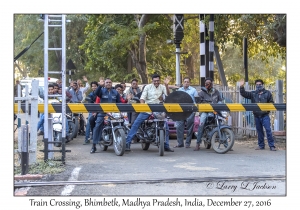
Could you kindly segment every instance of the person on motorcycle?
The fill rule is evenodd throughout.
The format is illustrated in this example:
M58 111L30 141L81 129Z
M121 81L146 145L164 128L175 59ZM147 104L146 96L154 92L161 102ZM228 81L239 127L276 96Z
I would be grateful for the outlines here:
M52 85L54 86L53 93L54 95L58 94L59 89L59 85L55 83Z
M78 87L79 85L80 90L82 93L83 97L82 102L84 101L86 96L86 92L89 90L90 86L88 80L86 76L83 76L83 80L87 83L86 84L84 88L82 82L79 78L77 81Z
M72 85L72 87L69 91L69 92L72 96L72 97L70 102L73 103L81 103L81 102L83 99L83 94L81 90L80 89L79 85L75 80ZM84 121L83 116L84 115L80 114L80 124L79 122L80 127L79 130L79 134L84 135L85 135L84 126Z
M255 118L256 129L258 134L258 146L255 150L263 150L265 149L264 136L264 132L263 127L265 128L269 147L271 151L276 151L274 140L272 136L271 126L270 122L269 111L253 111L253 114ZM245 91L244 84L244 80L240 80L240 93L244 98L251 99L251 103L274 103L272 95L270 91L266 90L265 89L263 85L264 84L262 80L258 78L255 82L256 87L256 91L252 92Z
M89 144L92 139L92 138L90 139L91 124L90 121L92 116L93 118L93 113L90 112L88 115L87 122L86 126L85 139L84 145ZM88 97L88 102L91 103L95 103L96 101L97 95L96 97L95 90L96 90L98 86L98 82L95 81L91 82L91 84L92 92L88 95L87 99Z
M117 91L120 95L120 99L122 103L126 103L129 101L125 98L123 98L123 86L121 84L117 84L116 86L115 84L115 90L117 90Z
M38 123L38 129L37 127L38 133L37 132L38 137L40 135L44 135L44 113L41 113L39 122ZM48 95L53 95L54 91L54 85L50 84L48 86ZM70 141L68 134L69 129L67 121L66 122L66 143Z
M81 92L79 87L78 86L77 82L74 81L72 84L71 89L70 87L69 92L72 96L71 101L71 103L80 103L82 101L83 97L82 92Z
M99 86L98 87L95 91L96 97L97 95L100 99L101 103L121 103L120 96L120 95L116 90L112 88L112 81L110 78L106 78L104 84L105 85L103 88L103 81L101 81ZM91 154L96 152L96 144L98 144L101 138L102 134L104 119L106 113L98 113L97 116L96 124L93 130L93 145L90 152Z
M160 102L159 98L163 93L166 97L170 92L168 87L168 83L169 83L171 79L169 76L165 79L164 84L166 85L161 85L160 82L160 77L157 73L152 76L152 84L150 84L146 85L144 89L140 98L140 103L155 104L159 104ZM139 127L143 121L145 121L149 117L151 113L145 112L141 112L136 119L131 127L126 139L126 147L125 151L131 151L130 148L131 142L134 136L137 132ZM164 146L164 150L170 152L175 152L169 146L169 135L168 131L169 129L167 124L166 127L166 141Z
M205 88L203 87L201 88L201 92L199 93L199 97L200 103L208 103L206 102L213 103L218 103L222 102L222 99L220 94L218 90L214 88L213 87L212 79L208 77L208 78L205 79ZM199 151L200 149L200 145L202 141L202 136L205 123L207 116L208 113L204 112L202 112L200 116L200 123L198 128L198 132L196 144L194 151Z

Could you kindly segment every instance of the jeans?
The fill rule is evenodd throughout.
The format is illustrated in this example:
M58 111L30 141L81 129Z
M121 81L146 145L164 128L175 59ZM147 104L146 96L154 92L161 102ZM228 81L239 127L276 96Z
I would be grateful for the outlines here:
M264 138L264 134L263 127L265 128L268 142L269 147L275 147L274 140L272 136L271 126L270 123L270 119L269 115L266 115L262 117L255 117L256 131L257 129L258 137L258 144L260 148L264 148L265 147Z
M44 132L44 114L42 113L41 112L40 117L37 127L37 131L40 130Z
M134 136L137 132L140 125L146 120L147 120L150 115L150 114L143 112L141 112L136 119L131 127L131 128L127 136L126 140L126 144L130 145L132 140ZM169 148L169 128L167 122L166 125L166 137L165 135L166 140L164 144L164 149Z
M184 135L185 123L186 121L187 134L186 138L186 142L185 144L189 146L191 144L191 140L193 135L193 131L194 123L195 113L193 112L186 120L176 121L176 128L177 138L178 146L184 146L183 139L184 141Z
M90 123L90 119L92 115L92 113L89 113L87 120L86 128L85 137L86 142L90 137L91 126Z
M202 138L204 128L206 120L208 113L204 112L202 114L201 112L200 119L200 123L198 129L197 142L196 142L197 144L201 144L202 141L201 137Z
M101 139L102 133L104 122L104 118L106 114L102 113L98 113L97 115L96 124L93 130L93 144L95 144L99 143L100 139Z

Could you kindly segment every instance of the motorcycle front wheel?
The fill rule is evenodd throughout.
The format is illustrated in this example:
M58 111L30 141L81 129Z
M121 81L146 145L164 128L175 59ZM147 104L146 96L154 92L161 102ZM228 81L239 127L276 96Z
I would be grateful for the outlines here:
M165 134L164 130L159 130L159 155L162 156L164 155L164 148Z
M75 129L75 125L73 121L68 121L69 133L69 135L67 136L72 137L69 139L71 139L75 138L76 130Z
M73 122L75 126L74 133L75 133L73 137L74 138L76 138L79 131L79 122L77 117L75 117L75 120L74 118Z
M63 133L59 132L54 131L54 136L53 137L54 141L58 142L59 143L54 143L54 146L59 147L61 147L62 142L61 144L62 140L62 134Z
M213 146L214 151L220 154L223 154L227 152L233 147L234 141L234 134L232 130L228 128L224 128L220 130L222 137L220 140L219 133L218 131L217 131L213 133L211 141L211 145Z
M126 145L126 138L125 133L123 129L116 129L114 132L114 137L115 135L114 142L114 150L116 155L118 156L122 156L124 154Z

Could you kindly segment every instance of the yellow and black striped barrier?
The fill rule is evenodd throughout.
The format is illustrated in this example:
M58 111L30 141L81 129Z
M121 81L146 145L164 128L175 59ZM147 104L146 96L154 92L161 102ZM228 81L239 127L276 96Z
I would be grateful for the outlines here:
M100 112L198 112L227 111L233 112L254 111L286 111L286 103L264 103L242 104L238 103L218 104L203 104L181 103L175 103L153 104L142 104L138 103L134 104L110 103L97 104L81 103L67 103L66 106L66 113L77 113ZM62 113L62 105L58 103L59 104L48 104L48 113ZM44 111L44 104L38 104L38 111L43 114ZM18 105L16 102L14 105L14 113L18 113ZM25 113L25 103L21 105L21 113ZM30 104L29 109L30 111Z

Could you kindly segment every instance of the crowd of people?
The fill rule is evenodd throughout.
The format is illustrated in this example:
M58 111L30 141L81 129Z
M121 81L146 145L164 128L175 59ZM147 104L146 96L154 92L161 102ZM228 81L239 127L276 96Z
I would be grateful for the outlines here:
M170 81L171 77L167 76L162 85L160 75L154 74L152 77L152 83L144 86L142 89L139 88L137 79L132 79L131 85L126 92L126 83L121 83L114 86L111 79L100 77L98 81L89 82L86 76L83 77L84 85L80 79L76 81L72 81L66 91L66 98L68 103L80 103L84 102L93 103L135 103L134 100L139 100L140 103L155 104L161 103L164 97L168 96L170 92L168 85ZM87 123L84 131L84 118L80 118L80 134L85 135L84 145L88 145L92 142L91 154L97 151L96 145L98 144L101 138L104 121L105 113L88 113ZM199 92L194 88L190 86L191 79L188 77L183 78L183 85L177 91L183 91L189 94L195 104L195 97L199 97L202 100L210 101L219 104L222 100L220 93L213 86L213 82L211 78L205 78L205 89ZM255 120L258 133L258 145L257 150L261 150L265 148L263 127L266 129L268 142L271 151L276 151L273 138L271 134L269 112L254 112ZM180 147L190 148L193 132L194 121L195 113L192 113L187 119L176 122L177 144L174 148L182 148ZM125 151L131 151L130 147L134 140L136 134L141 123L148 118L151 113L145 112L138 113L134 112L127 112L130 130L126 138L126 147ZM274 103L270 92L264 89L262 80L256 80L257 91L253 94L244 90L242 81L240 92L243 97L252 99L253 103ZM200 116L200 124L198 130L198 134L194 151L199 151L204 124L208 113L202 112ZM52 84L48 86L48 95L55 94L62 95L62 84L60 79L56 84ZM168 152L175 152L170 148L169 141L169 129L166 123L166 138L164 150ZM43 135L43 113L38 124L38 135ZM187 131L185 143L184 142L184 130L186 126ZM67 135L67 142L71 139Z

